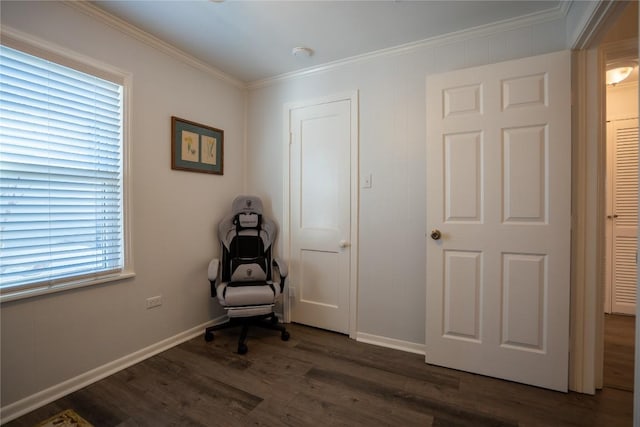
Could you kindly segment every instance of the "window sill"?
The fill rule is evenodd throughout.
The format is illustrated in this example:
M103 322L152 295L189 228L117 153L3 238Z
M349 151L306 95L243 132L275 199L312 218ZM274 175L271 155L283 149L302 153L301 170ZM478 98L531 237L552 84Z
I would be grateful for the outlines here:
M47 285L31 288L14 290L0 291L0 304L7 302L20 300L43 295L62 292L74 289L107 283L120 281L132 278L136 276L135 272L131 271L125 271L120 273L88 279L79 280L60 283L53 285Z

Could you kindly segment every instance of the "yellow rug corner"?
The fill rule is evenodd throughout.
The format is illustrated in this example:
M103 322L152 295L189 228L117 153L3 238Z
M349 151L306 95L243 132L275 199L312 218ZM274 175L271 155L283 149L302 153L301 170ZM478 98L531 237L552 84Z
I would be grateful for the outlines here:
M93 427L93 425L84 419L74 411L70 409L68 409L36 425L35 427Z

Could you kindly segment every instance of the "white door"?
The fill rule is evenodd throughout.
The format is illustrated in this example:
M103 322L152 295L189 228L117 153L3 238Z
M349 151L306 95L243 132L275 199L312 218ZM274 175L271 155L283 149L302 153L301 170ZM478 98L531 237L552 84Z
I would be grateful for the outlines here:
M638 119L633 119L609 121L607 128L608 151L609 155L608 181L610 197L607 213L607 232L609 253L606 272L607 286L606 305L610 312L635 315L637 271L636 266L638 206Z
M571 158L570 123L570 52L560 52L540 56L446 73L427 77L427 228L440 231L441 238L427 236L426 362L438 365L562 391L567 391L569 331Z
M343 333L350 333L350 295L352 283L352 266L351 257L354 250L352 239L352 186L352 157L358 152L353 149L357 135L353 125L352 98L329 101L313 102L289 109L290 146L289 151L290 172L289 189L290 279L291 321Z

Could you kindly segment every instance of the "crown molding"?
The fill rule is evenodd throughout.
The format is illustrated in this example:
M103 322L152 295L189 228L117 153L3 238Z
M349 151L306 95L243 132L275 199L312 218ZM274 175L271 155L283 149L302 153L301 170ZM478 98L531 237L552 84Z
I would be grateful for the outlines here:
M568 36L569 46L574 50L590 48L599 38L606 27L606 23L612 19L626 7L626 2L617 0L615 1L600 1L595 3L591 3L589 11L582 18L580 23L576 28L574 32Z
M154 48L191 66L233 86L244 89L246 85L243 81L231 76L212 66L190 55L170 44L163 41L128 22L108 13L85 0L76 1L72 0L64 0L64 4L106 24Z
M245 87L249 90L263 88L284 81L329 71L348 65L383 57L405 54L421 49L443 45L468 39L484 37L497 33L516 29L559 19L565 19L572 1L562 1L555 7L550 9L475 27L400 45L330 62L317 66L307 68L247 83Z
M572 3L573 3L574 0L562 0L558 8L564 17L567 15Z

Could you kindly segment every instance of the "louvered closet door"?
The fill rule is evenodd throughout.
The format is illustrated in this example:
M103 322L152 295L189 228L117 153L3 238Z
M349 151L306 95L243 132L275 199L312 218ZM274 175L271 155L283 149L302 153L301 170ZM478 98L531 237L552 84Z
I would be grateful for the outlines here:
M637 273L636 262L638 210L638 119L633 119L613 121L611 134L614 142L613 165L613 212L608 215L608 219L613 225L612 242L613 246L612 261L612 284L611 291L612 311L616 313L635 314L636 288Z

